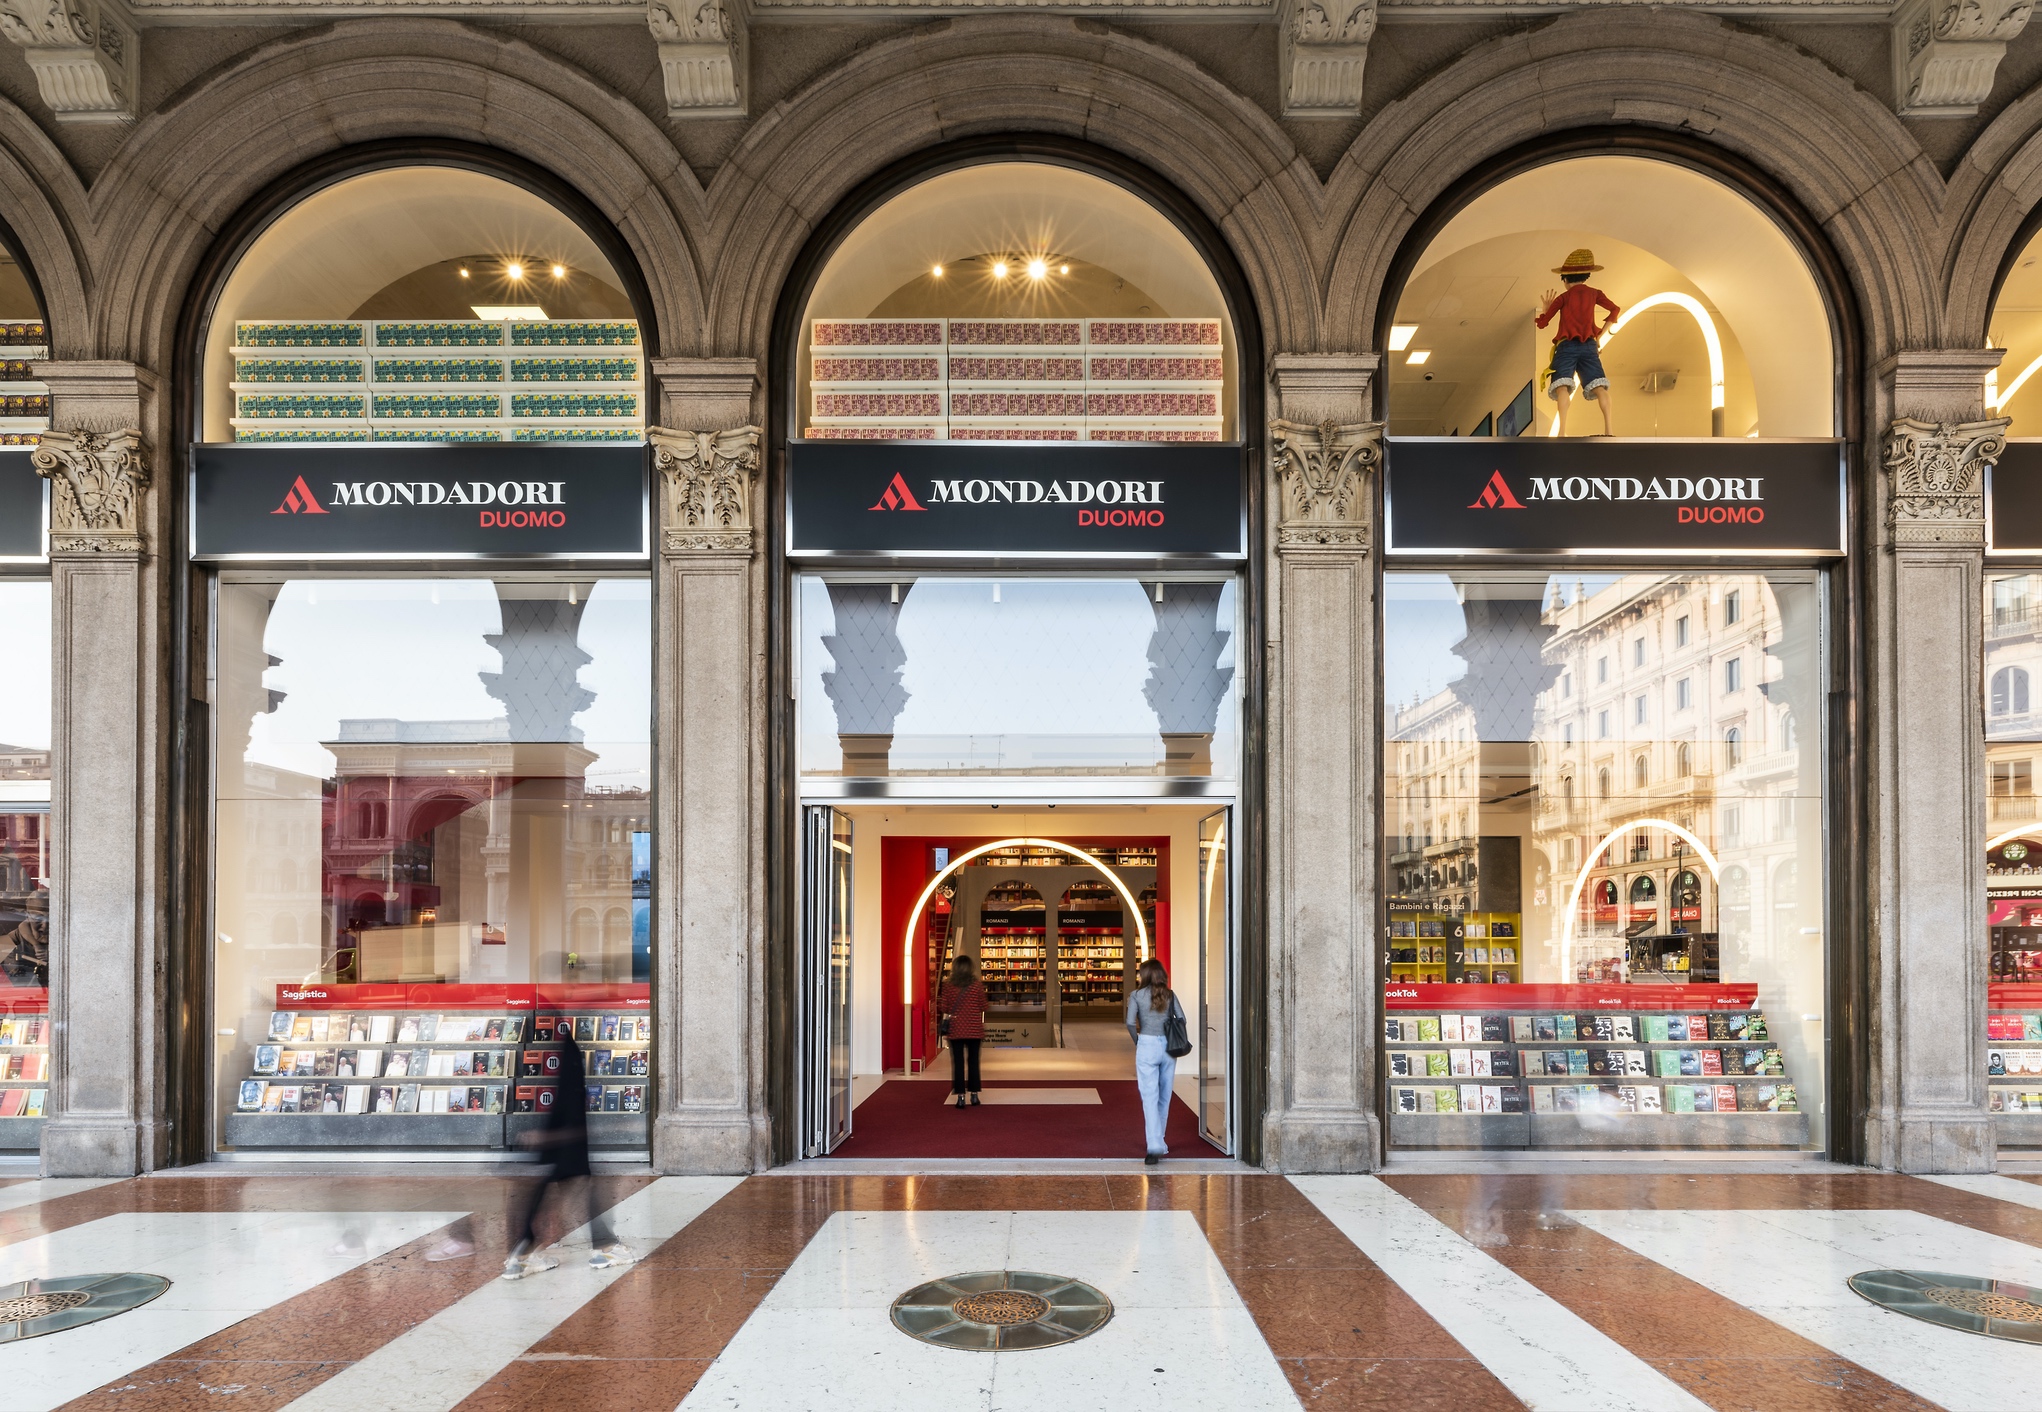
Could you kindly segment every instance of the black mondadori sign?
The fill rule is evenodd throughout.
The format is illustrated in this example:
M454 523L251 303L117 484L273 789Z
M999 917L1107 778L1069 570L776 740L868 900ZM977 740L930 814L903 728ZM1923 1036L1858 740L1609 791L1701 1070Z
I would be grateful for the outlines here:
M1391 554L1633 552L1695 554L1833 555L1843 552L1843 466L1841 442L1829 441L1551 439L1528 438L1391 438L1385 453L1386 549Z
M2009 440L1987 474L1986 493L1988 553L2032 555L2042 552L2042 440Z
M869 554L929 556L1140 557L1175 554L1238 558L1245 552L1242 447L1226 443L878 443L794 442L788 448L788 530L790 555Z
M204 445L193 447L191 487L192 554L199 559L425 558L499 556L638 558L650 553L646 451L638 445L475 443L421 446L270 446Z

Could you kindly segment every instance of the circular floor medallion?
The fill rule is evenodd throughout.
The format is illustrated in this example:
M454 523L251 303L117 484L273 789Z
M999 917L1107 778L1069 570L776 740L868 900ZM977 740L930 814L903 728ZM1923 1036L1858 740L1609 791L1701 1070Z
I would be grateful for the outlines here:
M945 1277L925 1283L900 1296L890 1309L894 1325L912 1337L944 1347L974 1351L1004 1351L1049 1347L1083 1338L1101 1328L1114 1313L1109 1299L1095 1287L1064 1276L1028 1271L983 1271Z
M109 1318L151 1301L170 1287L169 1279L144 1273L116 1273L44 1278L0 1286L0 1342L16 1341L50 1334Z
M1981 1277L1908 1270L1873 1270L1851 1276L1848 1282L1853 1291L1881 1306L1924 1321L1970 1333L2015 1341L2042 1343L2042 1288Z

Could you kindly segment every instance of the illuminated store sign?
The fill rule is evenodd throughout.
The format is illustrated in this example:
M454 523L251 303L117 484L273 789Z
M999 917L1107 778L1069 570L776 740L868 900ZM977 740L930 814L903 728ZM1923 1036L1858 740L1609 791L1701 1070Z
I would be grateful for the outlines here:
M1843 551L1843 469L1840 443L1826 440L1783 441L1434 438L1391 439L1385 457L1387 548L1390 553L1564 553L1577 551L1712 554L1837 554Z
M47 483L33 470L29 448L0 450L0 562L45 559L47 555Z
M2042 440L2009 440L1987 475L1987 511L1988 553L2042 553Z
M641 445L494 444L419 446L295 446L202 445L192 448L192 555L211 559L431 558L488 556L636 558L650 552L646 457Z
M838 442L797 442L789 447L789 552L795 555L837 553L1121 557L1175 554L1239 558L1245 550L1240 446L1230 444L1082 443L1073 445Z

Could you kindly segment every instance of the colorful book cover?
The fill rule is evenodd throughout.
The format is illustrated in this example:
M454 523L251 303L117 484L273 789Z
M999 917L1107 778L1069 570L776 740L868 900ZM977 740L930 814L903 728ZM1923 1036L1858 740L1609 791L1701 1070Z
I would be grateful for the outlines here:
M312 1036L313 1018L310 1014L300 1013L294 1019L291 1031L290 1038L295 1041L309 1041Z
M285 1041L291 1037L295 1018L294 1012L277 1011L271 1013L268 1038L273 1041Z
M1563 1041L1572 1041L1578 1038L1575 1017L1571 1014L1559 1014L1554 1017L1555 1031L1555 1039Z
M264 1075L277 1073L280 1050L278 1046L270 1044L256 1046L253 1067L253 1073Z
M1740 1111L1763 1111L1770 1094L1766 1091L1771 1086L1755 1084L1738 1085L1738 1107Z
M325 1049L315 1052L314 1074L321 1077L330 1077L337 1075L338 1051L331 1049Z
M1732 1038L1728 1016L1721 1013L1713 1013L1708 1016L1708 1038L1713 1041L1727 1040Z
M324 1043L330 1038L331 1016L326 1014L314 1014L310 1020L310 1039L315 1042Z
M649 1054L644 1048L633 1052L630 1057L629 1072L634 1077L649 1077ZM1507 1072L1501 1069L1497 1072Z
M1719 1056L1724 1075L1742 1075L1748 1072L1744 1063L1744 1049L1732 1045L1720 1051Z
M29 1117L44 1117L47 1091L43 1089L30 1090L28 1099L23 1110L22 1116Z
M415 1043L419 1040L420 1028L420 1017L415 1014L406 1014L400 1018L396 1033L396 1043Z
M1417 1090L1412 1088L1399 1088L1395 1091L1396 1111L1400 1113L1414 1113L1418 1112Z
M1695 1110L1693 1088L1687 1085L1668 1085L1666 1092L1669 1111L1676 1113L1691 1113Z
M1518 1075L1515 1052L1507 1049L1500 1049L1489 1052L1489 1072L1494 1076L1513 1077ZM635 1077L643 1074L647 1071L640 1066L648 1060L644 1051L638 1051L632 1055L632 1071Z
M505 1110L505 1103L506 1085L490 1085L487 1090L487 1114L502 1114Z
M1433 1090L1436 1111L1442 1113L1456 1113L1460 1111L1458 1089L1453 1087L1440 1087Z
M465 1086L461 1086L439 1091L444 1094L447 1106L446 1111L453 1113L466 1113L466 1104L467 1090Z
M382 1113L390 1113L395 1111L397 1090L396 1086L380 1085L374 1088L371 1111Z
M1554 1085L1535 1085L1530 1088L1532 1113L1549 1113L1555 1112Z
M1762 1012L1754 1010L1748 1016L1746 1032L1746 1038L1755 1041L1762 1041L1770 1039L1766 1020Z
M1564 1075L1568 1073L1567 1052L1558 1048L1541 1051L1543 1058L1543 1071L1550 1075Z
M1645 1040L1649 1043L1667 1042L1668 1038L1667 1018L1663 1015L1645 1015L1642 1019Z
M1688 1023L1688 1041L1698 1043L1709 1038L1709 1017L1705 1014L1692 1014L1687 1017Z
M1455 1076L1468 1076L1471 1072L1471 1062L1470 1051L1464 1048L1456 1048L1449 1051L1450 1059L1450 1073Z
M370 1035L372 1016L365 1013L356 1013L349 1016L348 1037L349 1042L358 1044L370 1042Z
M1439 1042L1442 1038L1440 1019L1434 1015L1418 1018L1419 1033L1418 1037L1421 1042Z
M1652 1050L1653 1072L1656 1077L1678 1077L1680 1072L1679 1056L1680 1052L1676 1050Z
M1612 1016L1613 1031L1612 1038L1619 1042L1633 1042L1636 1038L1636 1025L1633 1017L1629 1015Z
M618 1017L613 1014L600 1016L600 1025L597 1037L599 1041L608 1042L614 1042L618 1036Z
M1702 1072L1698 1050L1684 1049L1677 1052L1679 1057L1679 1073L1683 1076L1699 1076Z
M1604 1076L1611 1074L1610 1050L1602 1048L1592 1048L1587 1051L1589 1075Z
M1575 1113L1581 1110L1580 1090L1574 1085L1555 1085L1554 1090L1554 1099L1555 1111L1561 1113Z
M1535 1038L1539 1041L1554 1041L1558 1037L1556 1017L1548 1015L1534 1016Z
M1537 1037L1535 1020L1530 1016L1511 1016L1510 1021L1510 1037L1512 1041L1520 1043L1534 1041Z
M1588 1051L1584 1049L1568 1049L1567 1054L1568 1074L1576 1076L1585 1076L1589 1073L1588 1062Z
M1778 1048L1766 1048L1763 1053L1762 1067L1758 1071L1771 1076L1784 1076L1784 1060Z
M1639 1109L1640 1113L1658 1113L1663 1111L1662 1095L1660 1087L1655 1085L1647 1085L1638 1087Z
M1686 1015L1670 1015L1665 1017L1667 1029L1667 1038L1669 1042L1684 1042L1688 1040L1687 1019Z
M625 1086L621 1091L622 1111L629 1113L638 1113L643 1111L643 1086Z
M2019 1017L2023 1028L2020 1038L2027 1041L2042 1041L2042 1014L2027 1014Z
M1502 1112L1501 1101L1502 1087L1493 1085L1478 1086L1480 1111L1484 1113L1498 1113Z
M1525 1112L1525 1098L1523 1086L1518 1085L1504 1085L1497 1089L1498 1112L1508 1114Z
M1627 1076L1648 1076L1651 1072L1648 1061L1647 1051L1636 1049L1625 1050L1623 1073Z
M1714 1091L1714 1106L1717 1111L1729 1112L1736 1111L1738 1107L1737 1085L1716 1085Z
M1470 1062L1469 1075L1476 1077L1487 1077L1491 1075L1490 1051L1481 1049L1470 1050Z
M1694 1085L1692 1089L1692 1110L1698 1113L1714 1111L1715 1087L1710 1085Z
M1486 1043L1504 1042L1510 1038L1510 1023L1507 1017L1496 1015L1484 1015L1480 1021L1480 1040Z
M1711 1048L1697 1051L1700 1064L1699 1074L1706 1076L1721 1075L1723 1071L1721 1054L1719 1050Z
M1393 1077L1410 1077L1412 1073L1412 1055L1406 1051L1392 1051L1389 1057L1390 1061L1390 1071Z
M521 1042L526 1028L526 1017L522 1016L506 1017L503 1038L508 1042L514 1044Z
M1774 1099L1771 1110L1782 1112L1798 1112L1798 1100L1795 1086L1791 1083L1781 1083L1774 1086Z
M261 1081L252 1079L243 1081L239 1084L238 1107L240 1111L251 1112L261 1110L264 1094L268 1085Z
M1451 1068L1449 1056L1446 1051L1427 1051L1425 1058L1425 1074L1429 1077L1450 1076Z

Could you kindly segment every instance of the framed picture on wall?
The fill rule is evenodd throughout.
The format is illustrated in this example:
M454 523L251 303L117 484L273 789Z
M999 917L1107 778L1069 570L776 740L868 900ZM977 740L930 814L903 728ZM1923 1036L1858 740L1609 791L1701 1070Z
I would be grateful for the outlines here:
M1529 380L1502 412L1497 415L1497 436L1512 437L1520 435L1531 427L1533 416L1533 384Z
M1476 437L1492 437L1495 433L1494 414L1486 414L1470 435Z

